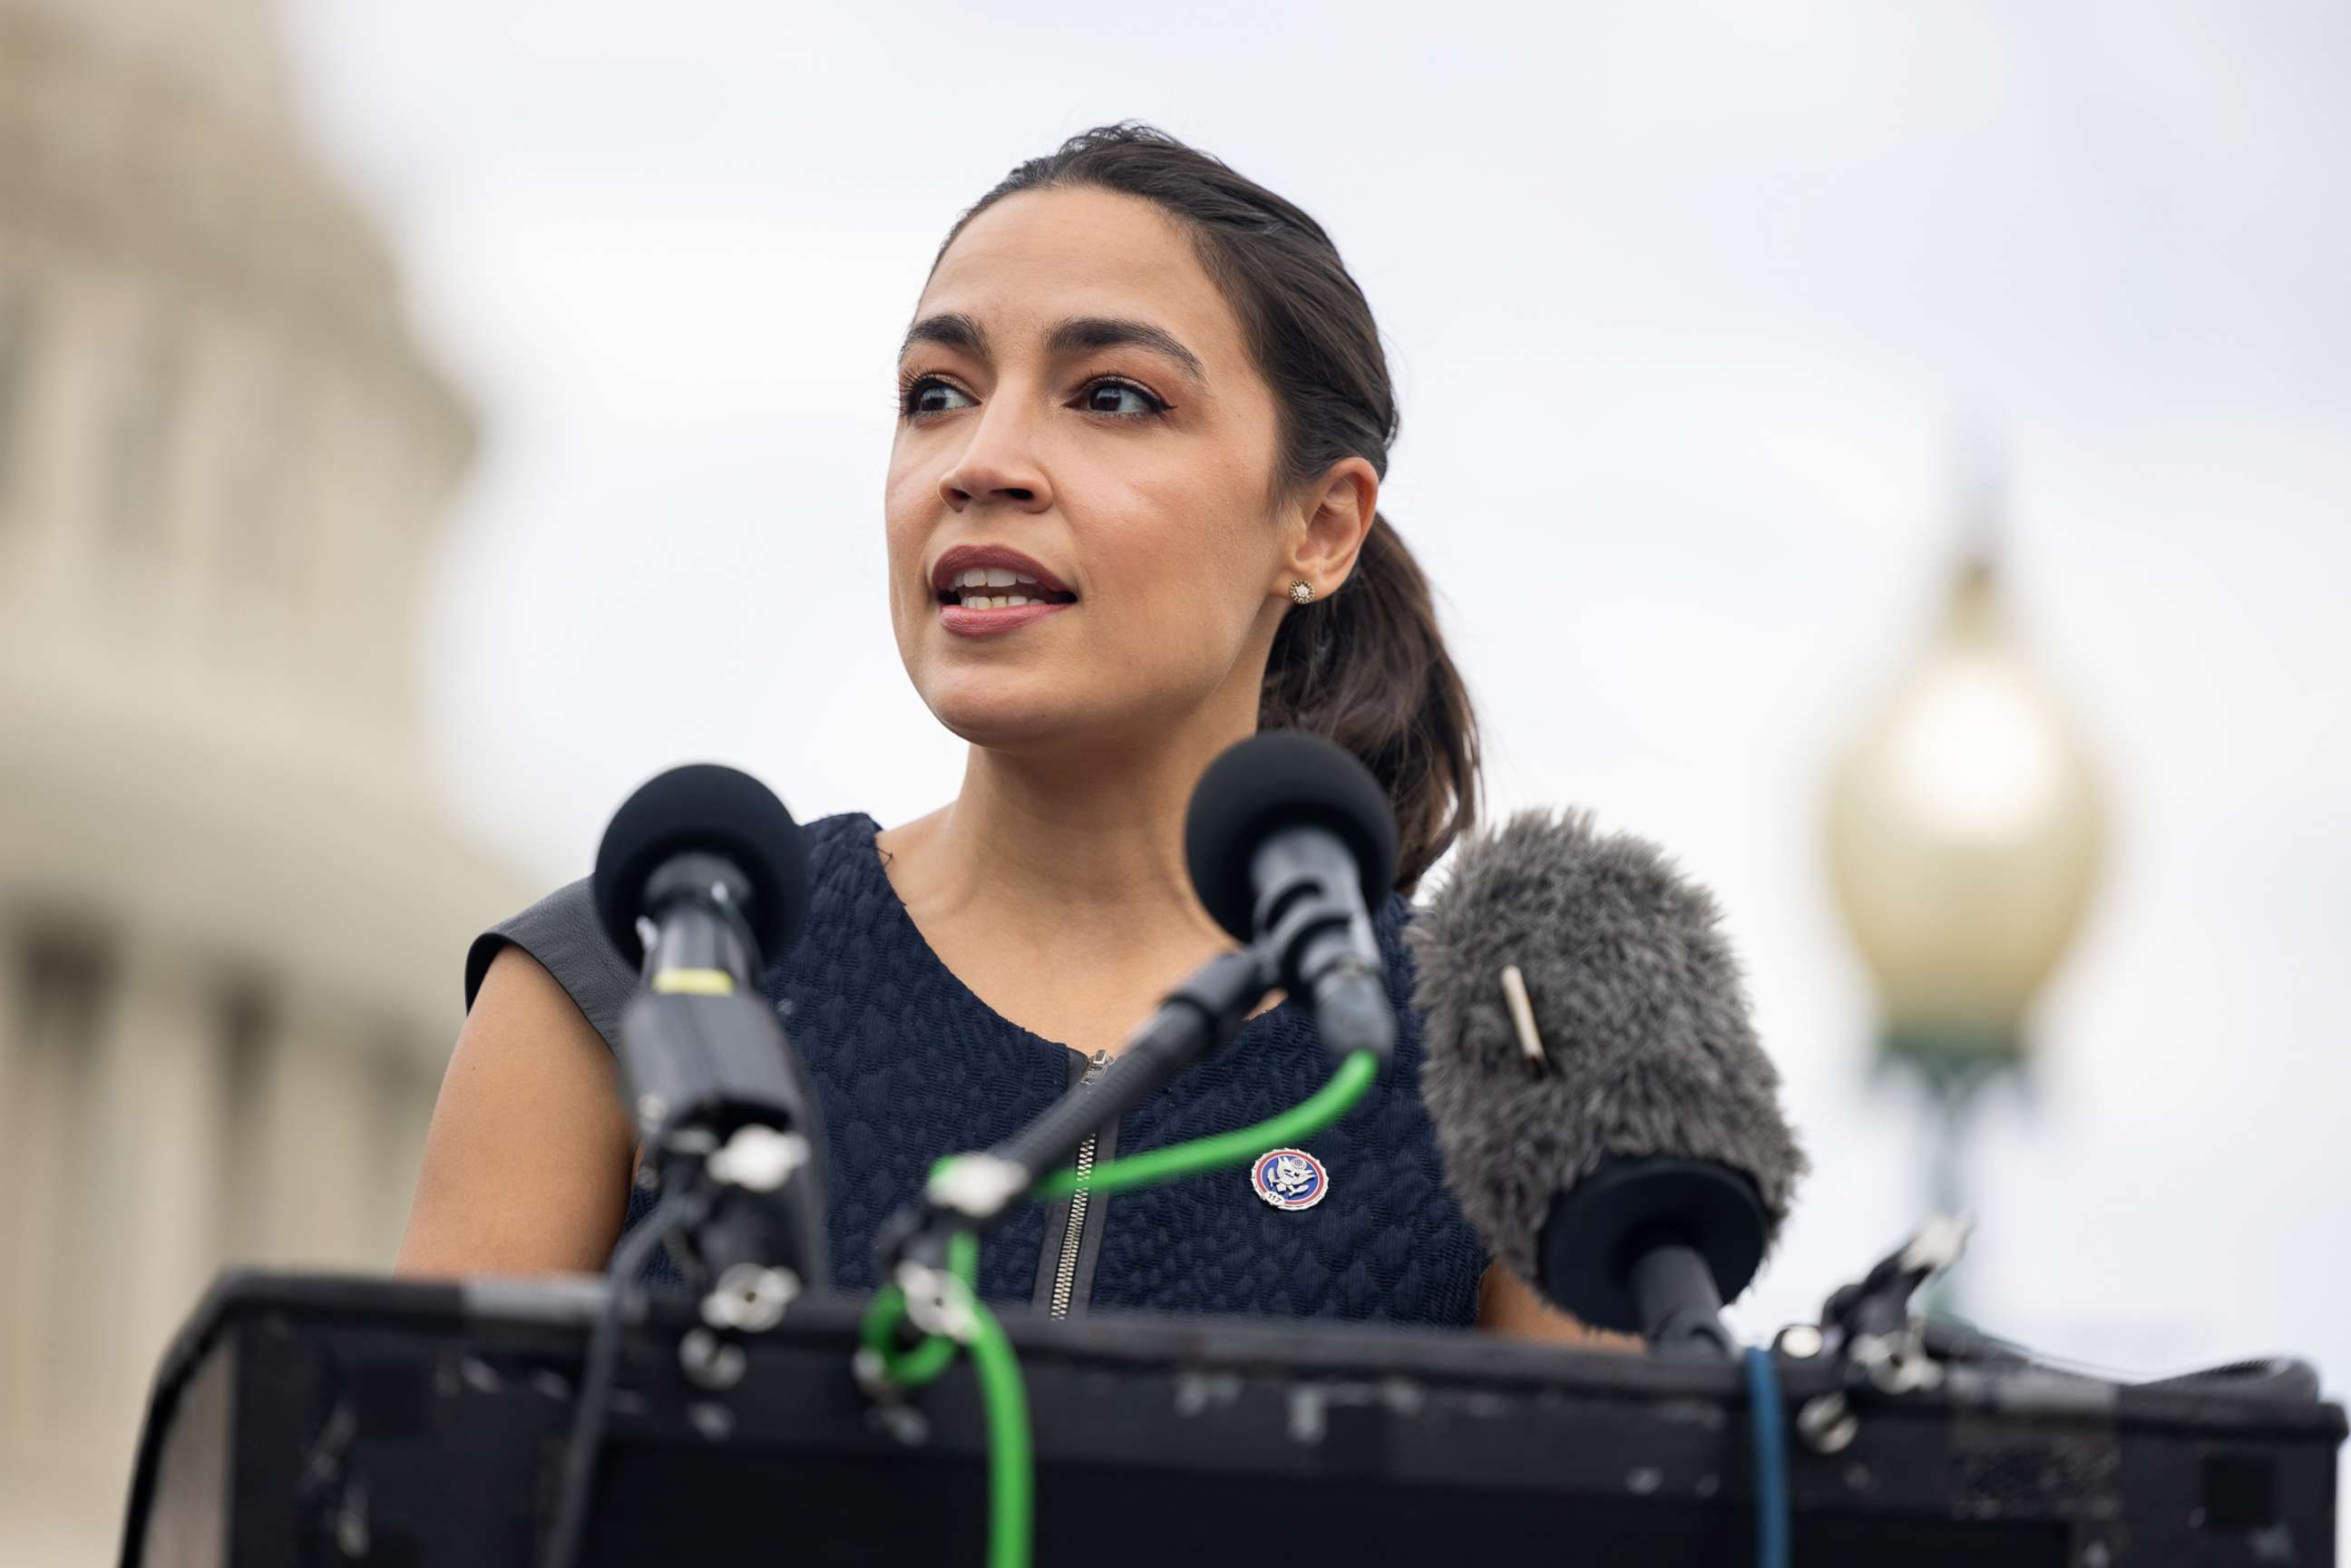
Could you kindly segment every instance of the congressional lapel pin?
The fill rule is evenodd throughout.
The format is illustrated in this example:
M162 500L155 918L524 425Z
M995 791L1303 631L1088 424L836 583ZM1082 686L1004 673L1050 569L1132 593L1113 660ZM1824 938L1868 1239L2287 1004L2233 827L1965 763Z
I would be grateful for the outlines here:
M1261 1155L1251 1167L1251 1184L1258 1196L1270 1205L1283 1210L1303 1210L1319 1203L1328 1192L1328 1177L1325 1169L1314 1156L1301 1150L1283 1147Z

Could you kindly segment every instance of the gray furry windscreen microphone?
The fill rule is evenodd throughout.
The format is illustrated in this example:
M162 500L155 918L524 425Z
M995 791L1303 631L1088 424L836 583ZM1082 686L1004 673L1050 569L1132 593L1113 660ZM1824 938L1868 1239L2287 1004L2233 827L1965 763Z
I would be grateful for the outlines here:
M1683 877L1661 850L1630 834L1598 835L1587 813L1529 812L1461 844L1449 880L1405 928L1419 970L1417 1001L1426 1017L1422 1090L1452 1191L1492 1252L1520 1277L1586 1322L1640 1331L1634 1283L1595 1276L1629 1270L1627 1246L1666 1232L1707 1256L1726 1301L1743 1288L1784 1218L1805 1160L1776 1103L1780 1075L1757 1043L1740 973L1711 894ZM1520 976L1542 1055L1530 1056L1504 970ZM1606 1240L1569 1247L1573 1228L1590 1238L1594 1209L1605 1209Z

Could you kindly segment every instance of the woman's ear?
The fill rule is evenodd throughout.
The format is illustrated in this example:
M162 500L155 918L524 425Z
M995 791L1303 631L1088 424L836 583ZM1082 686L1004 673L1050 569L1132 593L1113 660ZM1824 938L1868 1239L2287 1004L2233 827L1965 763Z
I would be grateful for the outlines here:
M1302 500L1283 564L1284 578L1271 588L1276 594L1290 594L1293 583L1306 581L1315 598L1328 598L1352 573L1376 512L1379 476L1368 460L1357 455L1335 463Z

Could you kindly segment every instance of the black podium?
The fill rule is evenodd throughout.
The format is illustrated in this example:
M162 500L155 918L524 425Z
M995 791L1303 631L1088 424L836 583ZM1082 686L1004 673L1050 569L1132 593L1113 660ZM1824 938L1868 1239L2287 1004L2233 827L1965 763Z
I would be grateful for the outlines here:
M1755 1557L1750 1413L1739 1368L1564 1350L1459 1333L1167 1316L1100 1315L1058 1323L1008 1313L1033 1410L1038 1564L1526 1563L1750 1564ZM435 1282L233 1274L219 1280L169 1352L157 1377L126 1511L123 1568L249 1568L358 1563L400 1568L533 1563L556 1497L559 1460L601 1281ZM1787 1444L1796 1563L2060 1568L2334 1563L2336 1462L2346 1420L2304 1373L2213 1386L2121 1385L2029 1368L1960 1368L1933 1392L1855 1401L1859 1427L1835 1453ZM665 1302L625 1337L583 1562L597 1565L728 1563L948 1565L980 1561L985 1526L981 1408L967 1367L897 1406L875 1406L851 1371L860 1302L813 1300L749 1346L747 1371L723 1394L699 1387L680 1366L688 1304ZM1827 1364L1782 1359L1787 1412L1839 1384Z

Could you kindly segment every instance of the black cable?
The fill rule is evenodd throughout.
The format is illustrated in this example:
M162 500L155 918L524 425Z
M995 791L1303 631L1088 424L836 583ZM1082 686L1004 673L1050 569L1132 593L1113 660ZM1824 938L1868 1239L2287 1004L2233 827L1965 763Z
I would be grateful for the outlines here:
M2291 1356L2258 1357L2183 1372L2159 1373L2118 1368L2037 1350L1988 1333L1961 1318L1929 1313L1921 1315L1921 1338L1926 1351L1937 1360L2014 1368L2028 1367L2040 1372L2109 1384L2146 1392L2221 1391L2243 1396L2252 1396L2315 1401L2321 1389L2314 1368Z
M541 1561L543 1568L575 1568L608 1412L623 1319L641 1293L637 1273L674 1230L695 1224L708 1200L700 1191L667 1192L636 1229L620 1242L610 1262L606 1301L593 1326L563 1461L559 1501Z

